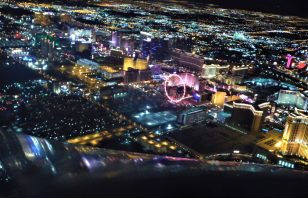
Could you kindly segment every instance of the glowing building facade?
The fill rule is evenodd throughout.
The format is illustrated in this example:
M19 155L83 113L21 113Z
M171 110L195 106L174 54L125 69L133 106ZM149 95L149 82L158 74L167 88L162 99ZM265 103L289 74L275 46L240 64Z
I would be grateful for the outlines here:
M226 73L229 69L230 66L228 65L211 64L207 65L209 64L204 64L202 67L202 77L207 78L212 78L217 77L218 74L222 73Z
M78 42L85 43L91 43L95 40L94 37L93 30L89 29L79 29L71 28L69 31L69 36L71 40L72 43Z
M232 86L236 85L244 83L243 82L243 77L241 76L228 76L220 79L225 83L229 85L234 85Z
M203 65L202 72L202 77L210 79L211 78L212 78L216 77L217 67L216 65Z
M128 71L124 71L123 73L124 83L127 84L136 82L147 81L152 79L152 75L151 70L141 70L130 68L128 68Z
M114 68L107 66L103 66L99 69L101 69L102 76L106 79L110 79L123 77L123 76L122 72Z
M231 113L231 117L227 120L227 122L238 128L242 129L251 133L256 133L260 131L261 125L264 119L264 114L263 110L257 110L254 106L250 104L233 102L233 104L230 104L226 103L224 107L224 111Z
M123 70L128 72L129 68L139 70L146 70L150 67L148 67L148 62L146 60L142 59L126 58L124 58Z
M199 91L199 88L200 84L198 79L197 76L194 75L189 73L183 73L179 74L179 75L183 80L186 86L192 88L194 89L192 90Z
M215 105L222 107L223 107L225 102L226 92L222 92L218 91L219 92L214 93L212 96L211 102Z
M294 155L308 159L308 114L302 110L295 109L295 112L290 114L287 119L285 126L283 137L282 139L281 152L286 155Z

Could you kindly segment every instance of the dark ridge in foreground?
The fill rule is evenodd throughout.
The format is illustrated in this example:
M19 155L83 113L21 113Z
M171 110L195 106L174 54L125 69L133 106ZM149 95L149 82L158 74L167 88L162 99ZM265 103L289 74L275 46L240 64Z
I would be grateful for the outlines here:
M0 130L0 198L4 192L4 197L68 197L87 197L87 195L103 195L107 197L159 197L201 197L207 195L215 195L215 197L250 197L255 194L263 198L264 192L270 197L307 197L307 172L283 168L273 165L233 162L209 161L135 153L103 149L99 149L46 140L25 135L17 135L12 131ZM273 190L287 184L292 191Z

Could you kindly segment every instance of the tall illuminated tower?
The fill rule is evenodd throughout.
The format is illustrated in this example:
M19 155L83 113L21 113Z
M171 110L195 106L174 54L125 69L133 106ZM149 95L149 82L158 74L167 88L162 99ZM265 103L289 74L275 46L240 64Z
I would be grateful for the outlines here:
M293 59L296 57L294 57L290 54L289 54L286 56L287 60L286 68L289 69L292 67Z
M294 155L308 159L308 114L302 110L295 109L295 112L290 114L287 119L282 140L281 150L283 154L288 155Z
M222 92L218 91L219 92L214 93L212 96L211 102L215 105L222 107L223 107L225 102L226 92Z

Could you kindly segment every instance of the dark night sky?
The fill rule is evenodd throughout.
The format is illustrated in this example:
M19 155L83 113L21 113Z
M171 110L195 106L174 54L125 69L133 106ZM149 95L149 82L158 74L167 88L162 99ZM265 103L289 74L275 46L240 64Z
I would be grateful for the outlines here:
M186 0L188 1L206 3L214 3L220 5L221 7L228 8L237 8L257 11L273 13L288 15L295 15L304 17L308 17L308 0Z

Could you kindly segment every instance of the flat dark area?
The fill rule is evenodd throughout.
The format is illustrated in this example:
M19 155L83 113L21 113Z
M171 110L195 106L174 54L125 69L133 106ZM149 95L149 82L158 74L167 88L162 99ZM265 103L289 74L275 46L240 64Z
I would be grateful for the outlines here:
M196 127L175 132L169 135L173 138L185 145L191 148L200 153L205 154L222 153L227 152L231 152L234 150L239 150L242 152L251 152L253 149L253 142L255 141L256 137L252 135L246 135L235 132L227 128L215 126L199 126L201 127Z
M19 125L25 130L24 132L28 134L40 137L52 139L63 140L105 130L114 128L117 126L122 126L126 124L125 122L119 120L111 114L99 106L94 104L79 96L59 96L55 96L41 97L34 100L23 109L23 113L21 117Z
M132 142L129 144L124 144L124 138L113 138L108 140L102 141L98 147L100 148L116 150L123 151L134 152L145 153L144 150L140 144L133 142ZM146 152L149 153L151 152Z
M35 80L40 78L41 76L34 71L27 67L17 63L12 65L12 62L9 66L7 65L1 64L0 67L0 87L4 85L8 85L8 84L25 82L31 80Z

